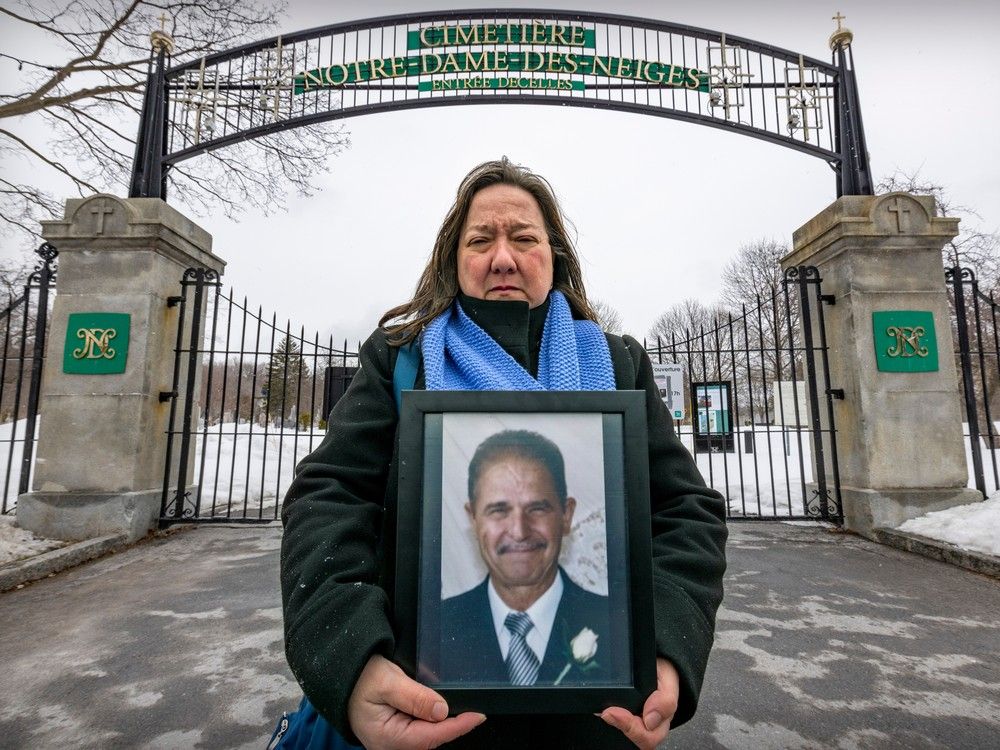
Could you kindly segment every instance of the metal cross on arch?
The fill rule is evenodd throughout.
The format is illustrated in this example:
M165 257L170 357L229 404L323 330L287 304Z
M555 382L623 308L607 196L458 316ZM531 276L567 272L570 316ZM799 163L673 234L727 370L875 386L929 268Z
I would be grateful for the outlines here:
M859 105L848 29L839 27L831 37L832 63L727 33L649 19L610 14L542 9L485 9L385 16L302 31L168 66L169 43L158 44L150 68L130 191L132 197L166 197L166 175L173 164L209 151L295 127L379 112L441 106L496 104L536 104L607 109L676 119L755 137L825 160L837 173L837 194L872 194L872 182Z

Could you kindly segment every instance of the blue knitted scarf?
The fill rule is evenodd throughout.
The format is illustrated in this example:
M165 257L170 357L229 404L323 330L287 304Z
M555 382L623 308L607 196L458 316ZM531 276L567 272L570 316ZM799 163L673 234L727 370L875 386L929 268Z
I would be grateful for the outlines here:
M552 291L542 337L537 379L533 377L487 333L467 316L457 301L428 324L422 335L421 345L427 390L615 390L614 372L606 339L598 326L590 320L574 320L567 302L561 291Z

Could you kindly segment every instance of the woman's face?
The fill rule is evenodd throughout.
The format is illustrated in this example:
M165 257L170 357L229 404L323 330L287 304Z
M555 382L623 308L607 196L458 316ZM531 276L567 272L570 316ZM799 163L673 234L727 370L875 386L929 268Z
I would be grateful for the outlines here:
M526 300L533 309L544 302L553 285L553 256L541 210L535 198L523 188L498 183L485 188L474 195L459 237L458 256L458 279L461 292L475 298L493 300Z

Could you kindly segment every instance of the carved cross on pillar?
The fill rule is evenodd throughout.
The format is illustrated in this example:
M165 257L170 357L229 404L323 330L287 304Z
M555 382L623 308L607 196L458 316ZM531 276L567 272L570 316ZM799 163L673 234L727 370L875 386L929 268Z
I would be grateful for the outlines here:
M904 214L910 214L910 209L905 206L901 207L899 201L900 200L897 196L892 203L894 204L886 209L895 215L897 226L897 230L900 234L904 231L903 222Z
M104 230L104 221L105 215L114 213L114 209L102 202L99 206L90 209L90 213L96 216L96 234L102 234Z

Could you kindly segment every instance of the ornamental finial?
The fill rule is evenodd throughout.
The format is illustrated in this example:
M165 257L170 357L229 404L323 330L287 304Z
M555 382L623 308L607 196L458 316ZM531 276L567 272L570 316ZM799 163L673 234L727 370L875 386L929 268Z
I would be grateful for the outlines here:
M150 35L151 48L156 52L163 50L167 55L171 54L174 48L174 44L172 36L166 30L166 25L170 18L164 12L157 19L161 24L161 28L157 30L153 30Z
M846 16L844 16L838 11L836 15L831 18L837 22L837 28L829 38L829 45L831 50L835 50L842 46L849 46L853 40L853 33L847 28L842 26L842 21L846 20Z

